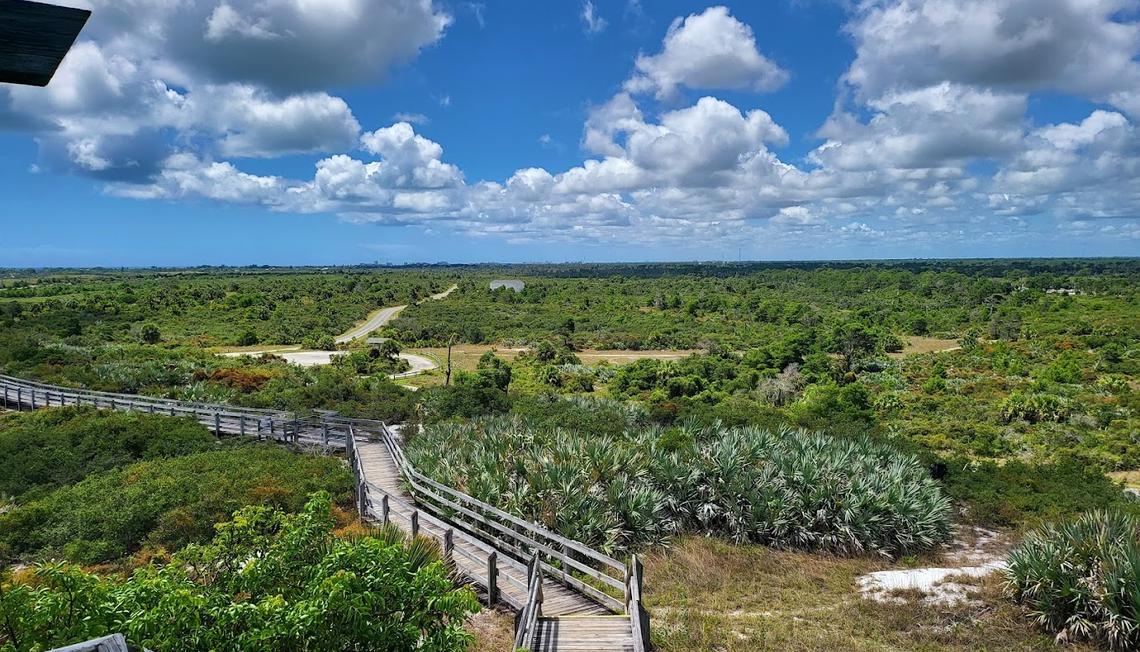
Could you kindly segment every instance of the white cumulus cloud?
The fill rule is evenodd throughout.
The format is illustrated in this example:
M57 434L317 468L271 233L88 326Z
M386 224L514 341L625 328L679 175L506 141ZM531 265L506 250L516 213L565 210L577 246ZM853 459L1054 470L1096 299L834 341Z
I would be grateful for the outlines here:
M703 12L674 20L665 37L661 52L655 55L640 55L635 62L636 73L626 84L627 91L636 92L654 92L658 98L672 98L681 86L701 90L724 89L744 89L758 91L770 91L780 87L789 79L789 73L759 51L751 28L730 15L727 7L715 6Z

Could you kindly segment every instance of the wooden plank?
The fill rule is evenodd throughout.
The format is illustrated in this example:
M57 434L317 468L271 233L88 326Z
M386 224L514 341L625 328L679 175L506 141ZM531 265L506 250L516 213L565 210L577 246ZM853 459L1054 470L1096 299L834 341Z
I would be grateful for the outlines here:
M40 86L48 84L85 24L91 12L85 9L78 9L22 0L0 0L0 82Z

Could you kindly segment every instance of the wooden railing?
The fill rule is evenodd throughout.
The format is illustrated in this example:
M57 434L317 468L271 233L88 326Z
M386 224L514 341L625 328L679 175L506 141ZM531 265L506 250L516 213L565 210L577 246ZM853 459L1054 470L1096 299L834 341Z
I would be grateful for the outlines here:
M407 459L402 448L386 426L380 422L380 434L413 494L420 503L434 506L437 513L521 561L527 560L536 552L539 556L539 566L547 576L592 598L615 613L624 611L628 572L627 565L586 545L562 536L538 524L517 517L467 494L442 484L418 472ZM594 583L587 583L582 577L593 579Z
M455 572L457 558L461 557L468 561L467 568L480 570L466 572L467 578L476 582L486 588L488 607L499 602L500 596L497 586L499 578L497 551L491 546L477 541L468 541L487 555L485 562L471 554L462 547L456 547L454 543L456 530L451 524L422 509L419 505L404 500L401 496L388 492L382 487L369 481L359 458L355 440L356 432L351 424L346 424L346 454L355 479L358 513L363 517L369 517L385 524L392 523L395 511L400 510L407 515L407 527L413 536L418 536L424 526L435 528L440 535L442 556L449 567ZM509 581L514 580L509 575L503 575Z
M192 417L215 432L253 436L287 442L343 446L355 479L355 494L359 514L390 523L392 510L398 508L407 514L412 535L418 535L422 522L442 533L444 559L454 567L455 555L461 555L477 567L485 562L452 544L457 527L470 536L465 540L486 555L485 572L475 572L471 578L486 587L489 605L499 601L499 552L528 565L525 585L510 573L500 576L528 594L525 604L513 605L520 610L516 640L528 645L541 612L543 575L587 595L615 613L628 613L638 650L648 649L650 619L641 601L642 566L635 555L630 566L578 542L566 538L542 526L517 517L419 473L407 459L401 446L384 422L329 416L318 419L300 419L288 412L60 387L0 374L0 404L6 409L91 405L100 408ZM418 503L412 503L368 481L359 458L355 440L357 425L377 433Z
M645 652L650 649L650 617L642 601L643 573L643 566L638 556L634 555L631 560L630 572L627 578L627 597L626 611L630 619L633 636L635 652Z
M543 576L538 554L536 551L528 565L528 600L516 617L514 649L528 651L532 650L537 628L538 620L541 616L543 597Z
M40 407L87 405L114 410L135 411L172 416L190 416L218 434L255 435L262 438L296 442L303 440L310 443L330 443L331 432L323 432L321 426L298 418L293 414L280 411L168 399L138 395L114 393L61 387L0 375L0 404L5 409L36 409Z

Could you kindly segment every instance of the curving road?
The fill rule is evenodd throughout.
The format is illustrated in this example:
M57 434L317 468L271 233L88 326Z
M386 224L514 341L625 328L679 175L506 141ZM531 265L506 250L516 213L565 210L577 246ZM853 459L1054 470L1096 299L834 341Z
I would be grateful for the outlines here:
M370 333L382 327L398 315L408 305L400 305L380 309L371 315L362 323L354 327L336 338L336 343L346 343L358 338L365 337ZM444 291L430 296L429 300L438 300L444 298L458 288L456 284Z
M269 353L281 357L290 363L306 367L330 364L333 356L345 354L341 351L304 350L298 347L273 347L243 351L220 353L225 357L254 356ZM334 339L338 344L350 342L365 336L386 324L408 306L401 305L380 309L368 317L365 321ZM406 378L434 369L440 366L433 360L425 356L400 352L399 357L407 361L411 367L408 371L395 374L390 374L390 378ZM454 285L443 292L432 295L427 300L438 300L444 298L458 288Z

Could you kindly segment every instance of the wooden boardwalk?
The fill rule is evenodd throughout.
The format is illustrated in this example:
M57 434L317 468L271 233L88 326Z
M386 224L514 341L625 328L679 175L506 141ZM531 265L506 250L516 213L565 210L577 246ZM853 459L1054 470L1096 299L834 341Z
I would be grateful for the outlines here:
M483 587L487 586L490 553L495 552L500 599L515 609L521 609L528 599L528 568L526 563L500 553L492 546L470 534L420 510L418 533L432 537L443 543L446 530L451 529L455 566L461 575ZM374 511L381 502L380 496L388 495L390 520L405 529L411 530L411 515L415 508L414 500L401 485L399 470L385 444L357 435L356 446L369 492L370 505ZM554 616L585 615L613 615L610 611L594 600L547 577L543 585L543 612ZM628 618L622 617L628 627Z
M0 375L0 408L17 410L84 405L105 409L191 417L220 435L239 435L345 451L357 480L356 497L361 517L392 523L410 532L436 539L461 580L470 582L490 604L504 604L518 612L514 649L577 652L644 652L649 647L649 619L641 600L641 565L635 556L628 565L531 522L527 522L420 474L406 461L399 438L382 422L339 418L303 419L284 412L58 387Z

